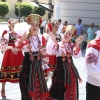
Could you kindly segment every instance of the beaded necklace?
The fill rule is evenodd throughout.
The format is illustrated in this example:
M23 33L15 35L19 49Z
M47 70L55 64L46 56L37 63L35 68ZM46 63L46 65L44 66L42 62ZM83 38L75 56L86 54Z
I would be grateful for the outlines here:
M29 37L30 39L28 47L27 47L29 50L30 60L34 60L33 50L32 52L31 48L32 50L32 46L30 44L32 43L32 45L33 45L35 49L39 48L38 53L38 57L37 57L39 61L40 59L40 55L41 43L39 39L38 35L36 35L37 37L38 38L34 39L31 37ZM38 39L38 46L36 47L35 48L34 41L37 41Z
M61 55L62 57L62 61L65 61L67 59L65 58L67 55L68 60L73 53L73 48L72 50L73 46L72 48L70 41L68 44L68 46L66 46L66 43L65 45L63 41L61 47L61 53L62 51Z

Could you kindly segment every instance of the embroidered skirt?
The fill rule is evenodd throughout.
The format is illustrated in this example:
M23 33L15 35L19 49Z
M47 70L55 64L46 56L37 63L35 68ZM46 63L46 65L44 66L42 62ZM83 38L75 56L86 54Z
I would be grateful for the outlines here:
M62 62L62 57L57 57L57 63L54 73L51 87L49 92L52 98L60 100L60 99L64 99L65 96L65 100L78 100L78 78L80 78L77 70L73 63L72 56L70 59L71 61L69 65L67 58L68 57L64 58L67 60L63 61Z
M17 54L13 54L11 50L7 50L4 55L2 62L0 73L0 82L13 82L11 83L19 82L19 77L20 67L21 69L23 59L23 55L21 51L17 51L19 52Z
M47 85L45 78L44 73L42 66L42 64L40 54L39 56L37 51L37 55L33 54L34 58L35 59L31 61L30 58L30 54L29 56L28 52L26 52L25 55L22 68L21 67L20 76L20 85L21 93L22 97L21 100L32 100L32 98L35 100L42 100L46 97L49 96ZM39 58L40 56L40 60Z

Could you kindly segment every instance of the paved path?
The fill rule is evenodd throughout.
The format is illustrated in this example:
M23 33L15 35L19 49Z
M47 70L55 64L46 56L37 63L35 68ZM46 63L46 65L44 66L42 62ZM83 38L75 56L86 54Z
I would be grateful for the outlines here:
M84 66L84 52L83 55L80 59L74 59L73 57L74 61L74 62L76 66L77 67L81 77L83 80L83 82L79 84L79 100L85 100L85 87L86 79L86 75L84 71L83 64ZM2 99L0 96L0 100L20 100L20 95L19 84L17 83L7 83L6 86L6 91L7 99ZM1 59L3 55L0 53L0 60L3 60ZM1 82L0 84L0 90L1 88Z

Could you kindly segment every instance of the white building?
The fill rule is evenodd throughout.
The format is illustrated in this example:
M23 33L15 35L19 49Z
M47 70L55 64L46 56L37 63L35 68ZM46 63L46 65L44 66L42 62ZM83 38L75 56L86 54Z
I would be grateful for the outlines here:
M89 23L93 23L92 22L96 25L100 24L100 0L53 0L53 4L56 5L58 1L60 3L61 11L61 17L62 21L63 21L67 20L68 22L68 23L72 24L76 24L78 19L80 19L78 18L82 19L82 23L86 26L91 24Z

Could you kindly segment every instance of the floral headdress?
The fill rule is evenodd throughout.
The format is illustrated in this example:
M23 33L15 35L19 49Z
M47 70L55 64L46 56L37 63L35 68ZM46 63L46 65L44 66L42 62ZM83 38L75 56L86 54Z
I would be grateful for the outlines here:
M41 16L37 14L30 14L27 21L28 21L28 25L29 24L32 22L38 22L41 26L42 21Z

